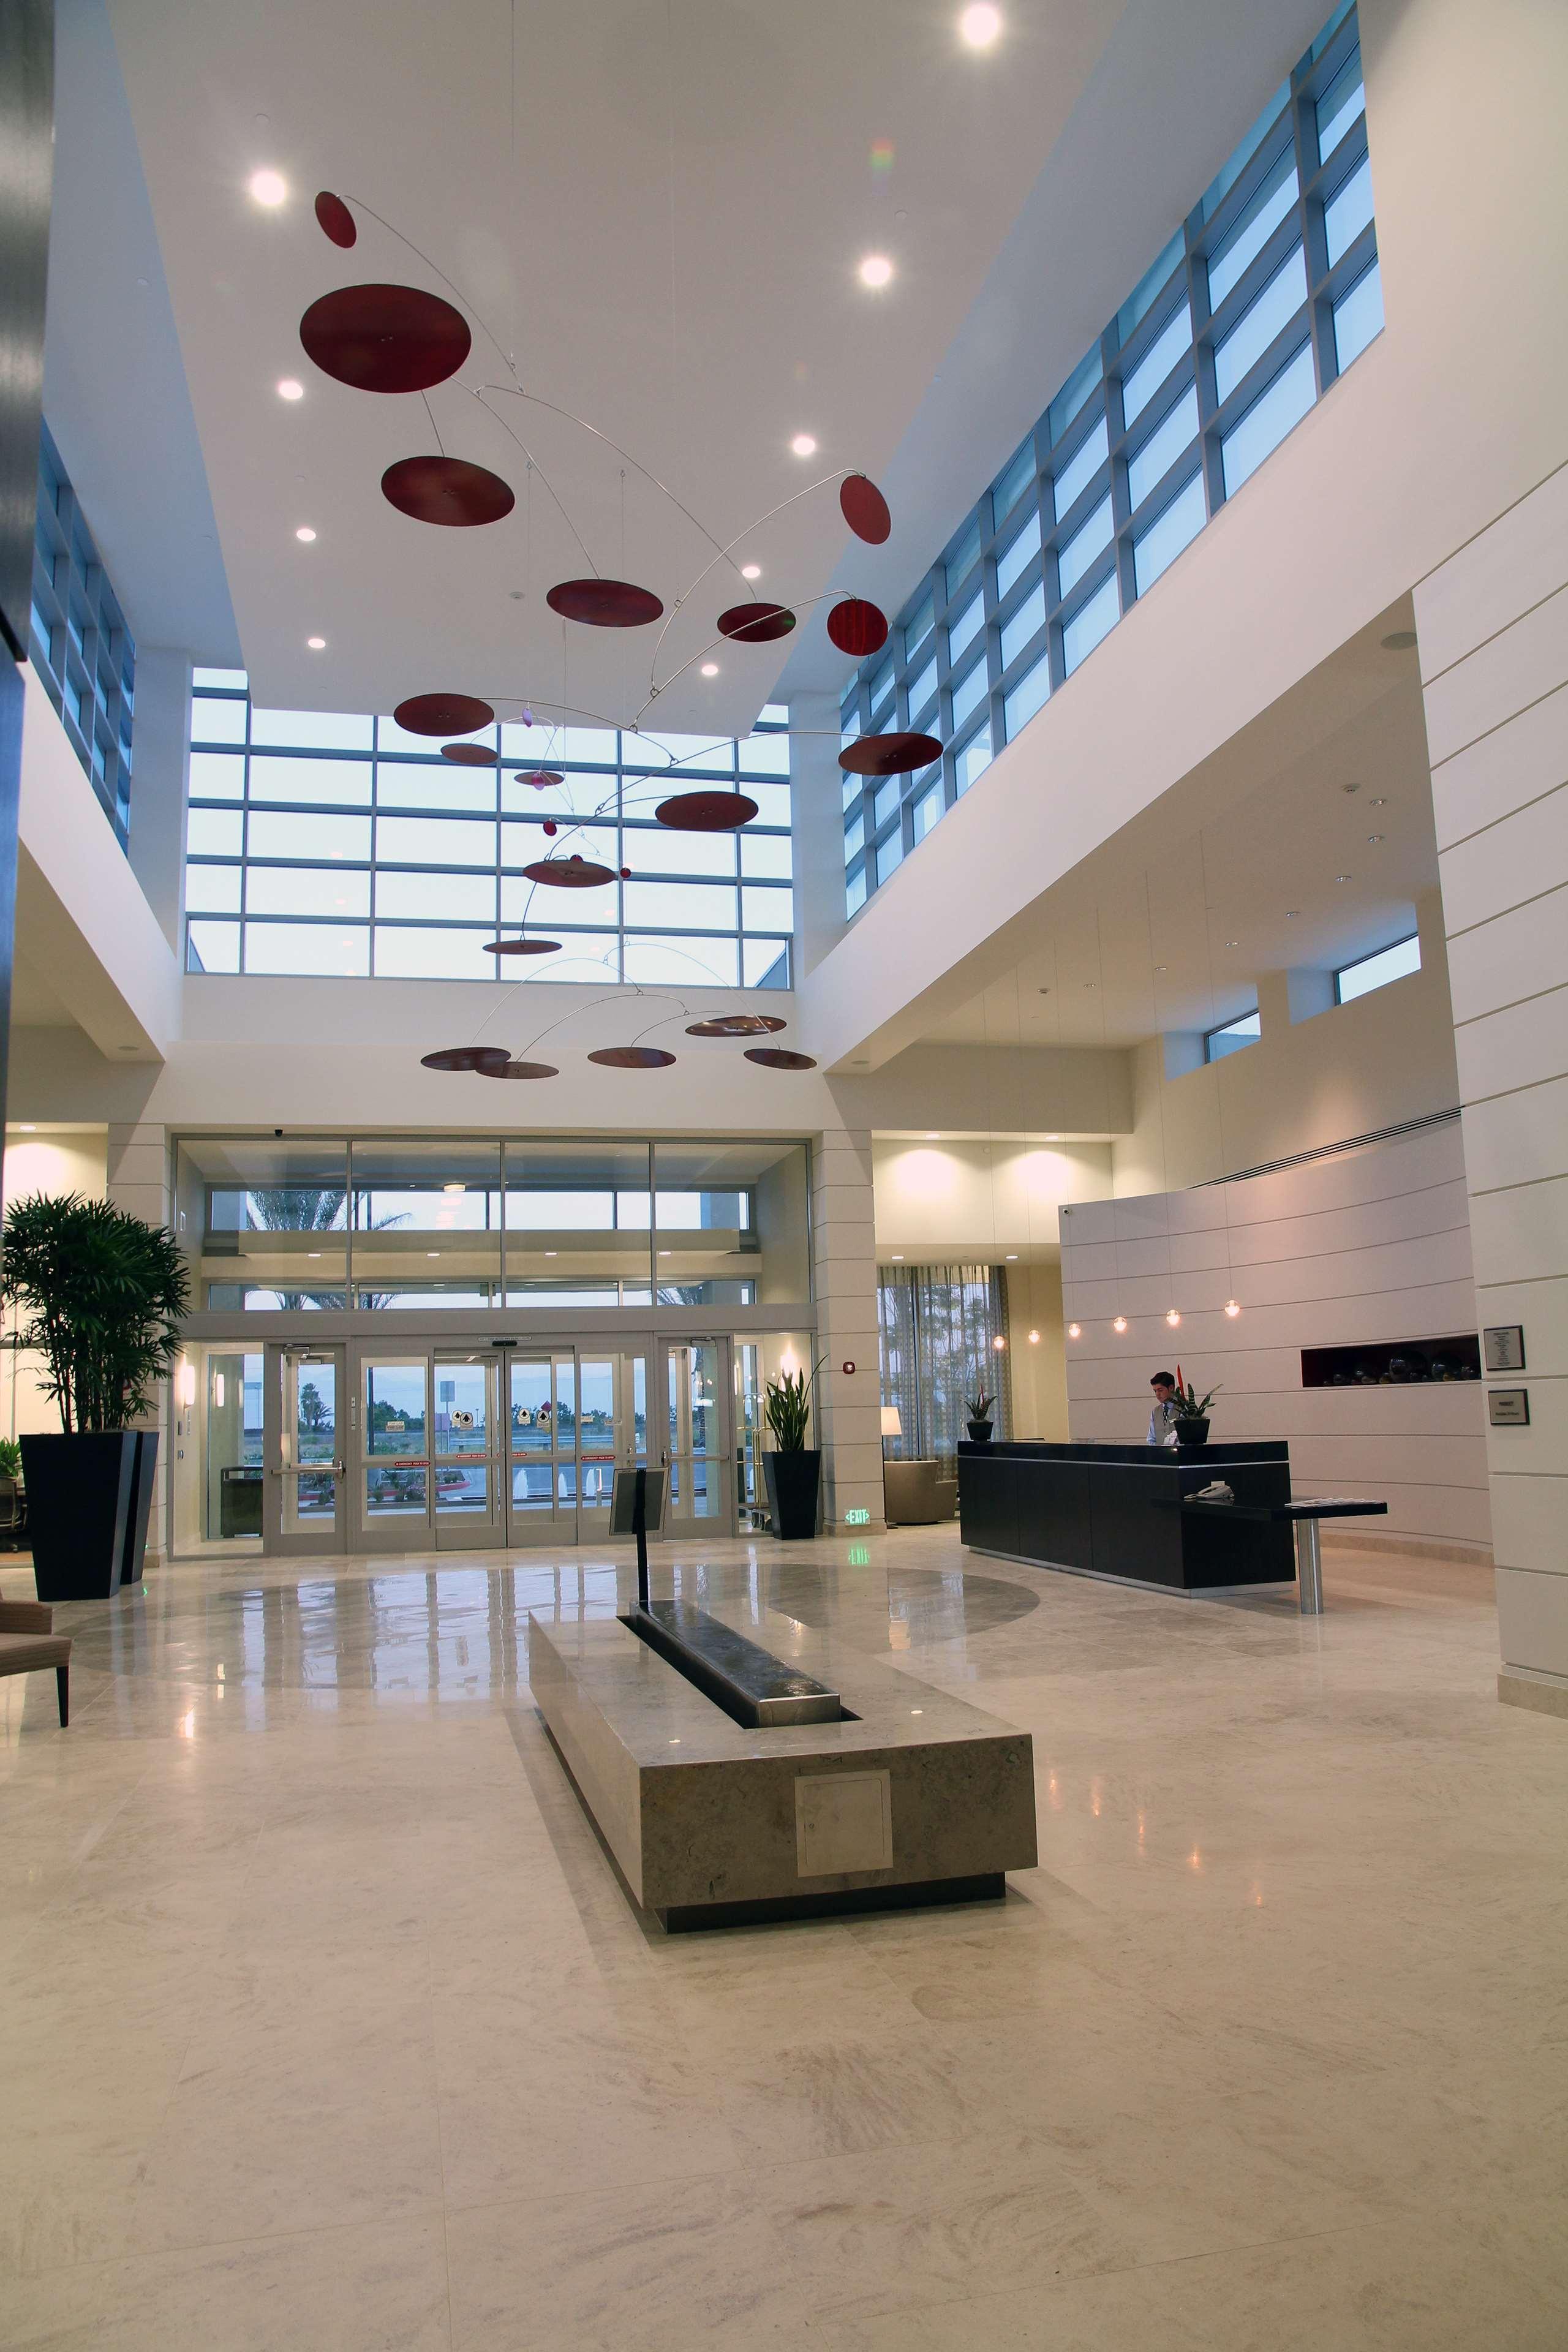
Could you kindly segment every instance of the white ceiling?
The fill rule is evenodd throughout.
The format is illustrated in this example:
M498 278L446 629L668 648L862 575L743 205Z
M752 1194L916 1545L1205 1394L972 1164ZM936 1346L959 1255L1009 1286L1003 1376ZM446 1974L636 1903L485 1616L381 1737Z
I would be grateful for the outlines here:
M1380 637L1410 623L1407 610L1391 609L1061 883L1026 929L1017 927L1005 969L927 1031L923 1041L998 1045L1130 1045L1160 1033L1206 1030L1253 1007L1258 971L1334 968L1415 929L1415 900L1438 884L1436 850L1417 655L1385 651Z
M421 399L361 395L320 375L300 350L299 315L328 289L364 278L439 287L434 273L370 221L351 254L329 245L310 213L320 185L362 199L403 229L478 305L531 390L589 419L662 478L722 541L820 473L886 469L1121 14L1121 0L1044 0L1010 8L1005 41L983 58L960 47L953 5L800 0L784 13L752 0L595 0L572 9L514 11L508 0L385 0L374 12L342 1L110 0L245 656L262 698L282 705L385 709L409 692L447 687L629 716L647 699L652 634L568 629L543 604L549 585L588 568L536 476L530 520L523 455L467 391L449 383L429 396L447 448L501 471L521 493L515 515L481 532L437 531L397 516L378 493L384 466L433 445ZM605 572L636 578L672 604L711 552L689 521L604 446L545 410L498 396ZM736 556L763 565L757 593L800 600L822 592L848 540L830 488L746 537ZM785 646L720 649L720 678L686 677L658 708L664 725L743 731L778 676ZM732 572L698 588L659 655L660 679L707 645L715 614L742 593ZM931 553L924 518L896 529L885 562L912 580ZM244 184L260 164L285 173L294 200L270 215L250 202ZM854 265L870 248L892 254L900 276L884 297L862 289ZM479 336L462 385L505 381L501 363ZM801 429L817 436L820 457L805 466L787 448ZM308 388L291 407L273 389L290 373Z

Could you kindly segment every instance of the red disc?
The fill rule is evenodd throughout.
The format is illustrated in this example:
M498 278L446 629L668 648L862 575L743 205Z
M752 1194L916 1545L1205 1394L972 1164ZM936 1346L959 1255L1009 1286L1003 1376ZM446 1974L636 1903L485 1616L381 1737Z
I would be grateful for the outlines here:
M905 773L923 768L941 757L942 746L937 739L922 733L896 732L859 739L844 749L839 755L839 765L847 772L863 775L884 776Z
M421 1057L422 1066L432 1069L451 1072L489 1072L506 1064L510 1057L506 1048L499 1046L468 1045L436 1051Z
M828 613L826 626L830 640L837 649L858 659L877 652L889 638L889 622L879 607L867 600L848 596L835 604Z
M495 955L512 956L531 956L558 951L562 943L556 940L539 938L521 938L513 940L492 940L485 943L485 951Z
M547 819L543 822L542 830L547 837L555 837L558 828L555 821Z
M488 1067L480 1074L488 1077L500 1080L521 1081L550 1078L560 1074L555 1066L532 1062L507 1060L500 1067Z
M574 855L569 859L542 860L527 866L521 869L527 877L542 885L572 888L584 888L599 886L616 877L611 868Z
M795 627L795 614L785 606L761 600L730 608L718 617L716 625L721 634L729 639L747 643L771 642L787 635Z
M387 394L422 391L447 380L461 367L469 354L471 337L467 322L453 306L436 295L407 286L377 283L343 287L319 299L303 314L299 333L306 353L323 372L353 388Z
M889 539L891 525L889 509L882 494L865 474L851 473L840 484L840 506L846 520L856 535L868 543L881 544Z
M768 1047L752 1047L745 1049L744 1058L766 1068L793 1071L815 1068L817 1065L814 1057L786 1049Z
M491 766L497 764L499 755L495 751L480 744L458 742L443 745L441 756L446 760L456 764L477 767L481 765Z
M736 1014L716 1017L689 1025L686 1034L695 1037L712 1038L761 1035L779 1032L787 1025L781 1017L754 1014Z
M654 812L658 823L672 829L702 832L737 831L758 814L758 803L742 793L709 789L676 796L660 803Z
M336 245L344 249L353 247L357 239L357 228L351 211L342 198L329 191L321 191L314 199L315 216L324 234Z
M665 1067L673 1065L676 1060L675 1055L665 1050L637 1045L601 1049L590 1052L587 1058L592 1062L606 1067L644 1070Z
M629 628L646 625L658 619L665 610L660 599L651 592L629 583L608 579L584 578L563 582L549 589L546 600L549 607L564 617L589 625L610 628Z
M491 706L479 698L457 693L434 692L406 698L395 707L393 717L405 732L426 736L451 735L472 731L494 722L495 713Z
M561 784L564 780L562 772L523 769L515 772L519 782L538 790L542 790Z
M620 878L624 880L628 880L632 879L633 869L628 866L624 866L619 869Z
M502 478L481 467L452 457L422 455L397 461L384 473L381 485L384 497L399 512L427 524L467 528L489 524L503 519L515 506L515 494Z

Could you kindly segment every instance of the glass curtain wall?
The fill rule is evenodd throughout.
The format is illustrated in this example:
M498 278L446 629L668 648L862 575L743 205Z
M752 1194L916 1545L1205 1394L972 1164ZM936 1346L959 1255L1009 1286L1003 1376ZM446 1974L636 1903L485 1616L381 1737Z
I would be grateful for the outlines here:
M1010 1429L1011 1405L1006 1347L1006 1301L1005 1269L987 1265L942 1265L926 1266L888 1265L878 1268L882 1402L899 1408L903 1433L895 1449L904 1458L935 1459L947 1475L952 1475L957 1444L966 1439L967 1402L984 1390L996 1396L992 1416L997 1436L1005 1436Z
M1035 428L908 601L887 648L851 677L840 705L844 741L894 727L934 733L948 746L941 761L908 779L843 780L846 910L851 917L1093 650L1382 329L1383 313L1356 11L1345 1L1038 420Z
M300 1139L192 1137L179 1142L175 1217L192 1268L194 1299L207 1311L497 1307L805 1305L810 1298L808 1148L803 1140L464 1138Z
M748 740L502 723L472 737L498 764L463 766L443 759L437 740L409 734L384 715L267 709L252 703L245 672L197 669L192 703L186 878L186 969L197 971L368 977L495 979L484 941L524 923L562 940L562 953L539 960L528 982L624 982L656 987L787 987L794 914L787 709L768 705ZM743 791L759 811L741 835L678 833L657 824L655 809L671 793L705 786ZM542 859L575 854L610 868L616 878L596 888L569 892L534 886L522 869Z

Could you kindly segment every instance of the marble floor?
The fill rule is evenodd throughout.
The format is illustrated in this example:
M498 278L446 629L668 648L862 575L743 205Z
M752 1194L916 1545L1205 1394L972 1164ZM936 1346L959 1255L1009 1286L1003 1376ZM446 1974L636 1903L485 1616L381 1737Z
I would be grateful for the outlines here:
M1327 1615L1304 1622L1282 1596L1189 1603L966 1557L951 1528L784 1548L742 1540L658 1553L657 1573L724 1613L763 1601L1034 1732L1042 1862L994 1906L664 1939L631 1909L541 1731L527 1692L527 1610L608 1614L627 1575L602 1555L170 1566L138 1597L58 1612L77 1640L72 1727L58 1731L52 1675L0 1686L0 2341L89 2352L679 2352L737 2345L840 2352L1294 2352L1562 2351L1568 2339L1568 1725L1499 1704L1489 1576L1442 1561L1326 1550ZM0 1561L0 1593L31 1591L25 1563Z

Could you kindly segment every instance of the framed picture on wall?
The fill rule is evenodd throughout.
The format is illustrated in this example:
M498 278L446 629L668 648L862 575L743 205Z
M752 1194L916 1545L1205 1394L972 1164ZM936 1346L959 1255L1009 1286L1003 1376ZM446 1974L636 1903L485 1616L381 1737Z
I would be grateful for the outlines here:
M1487 1372L1507 1372L1525 1370L1525 1357L1522 1326L1488 1327L1483 1331L1484 1362Z

